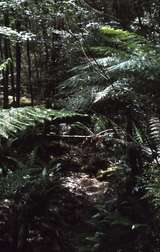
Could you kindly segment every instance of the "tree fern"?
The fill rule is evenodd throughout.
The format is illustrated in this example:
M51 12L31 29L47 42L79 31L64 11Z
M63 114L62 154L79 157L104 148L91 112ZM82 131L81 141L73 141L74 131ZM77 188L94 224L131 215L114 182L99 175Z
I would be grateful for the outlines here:
M151 87L146 85L146 82L155 81L159 80L160 74L159 66L160 62L160 54L155 46L144 38L134 33L118 29L114 29L108 26L104 27L101 27L99 31L99 36L97 36L93 45L88 44L86 47L85 58L85 63L75 67L69 73L74 74L60 85L58 91L57 102L63 106L68 108L68 106L73 110L81 110L85 109L83 103L87 104L87 108L94 103L102 96L107 102L107 94L109 99L113 91L114 95L118 97L122 100L122 96L119 96L119 92L124 93L124 99L134 91L139 93L150 93ZM76 98L79 98L79 104L76 103ZM103 58L102 51L104 52L104 56ZM120 84L117 89L118 82ZM59 97L63 96L63 100ZM105 47L107 52L105 53ZM100 50L100 53L97 51ZM141 86L139 83L140 80Z

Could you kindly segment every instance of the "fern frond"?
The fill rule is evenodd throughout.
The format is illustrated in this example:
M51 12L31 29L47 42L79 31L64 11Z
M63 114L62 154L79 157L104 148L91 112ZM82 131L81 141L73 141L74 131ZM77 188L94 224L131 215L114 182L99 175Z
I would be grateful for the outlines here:
M112 47L115 47L133 54L139 51L142 52L142 51L145 52L149 51L152 47L152 44L147 41L144 37L137 34L133 32L126 31L122 29L116 29L109 26L102 26L99 31L100 34L102 39L101 40L103 44L108 44Z
M106 46L107 52L107 58L106 56L99 58L93 55L93 50L88 46L88 56L86 52L87 63L75 67L69 72L74 74L59 86L57 98L63 97L57 101L60 105L68 109L71 109L75 111L84 111L86 107L89 107L93 104L106 99L107 102L108 97L114 97L116 101L120 99L124 101L129 95L129 98L140 89L139 84L137 80L141 80L142 86L140 93L145 93L150 91L150 86L147 90L146 82L152 80L159 80L160 74L160 54L154 45L148 42L145 38L134 33L112 28L107 26L100 28L100 37L98 43L99 48L103 47L103 52ZM127 80L128 86L126 85L124 80ZM95 50L99 50L97 46ZM120 85L116 83L121 83ZM132 93L132 88L134 89Z
M104 66L102 67L107 67L120 63L120 59L116 57L112 56L113 57L109 56L108 57L98 58L96 60L92 60L92 58L89 63L74 67L71 71L74 72L80 72L85 71L89 69L92 69L96 64L99 65Z
M151 117L149 121L149 127L150 139L153 146L154 144L155 149L156 148L158 156L160 156L160 119L157 117Z
M93 102L93 103L97 103L107 101L110 99L114 100L119 99L123 96L126 96L126 99L132 91L132 90L129 86L127 82L127 79L122 79L121 81L117 81L115 82L111 85L106 88L102 91L97 93Z
M142 144L140 145L144 144L143 135L140 129L136 127L138 126L135 125L135 122L133 125L133 133L134 141L139 144Z
M6 110L4 109L0 110L0 116L1 114L0 121L0 138L4 138L6 139L11 138L17 136L21 133L31 128L33 128L37 126L38 125L43 124L46 120L50 120L54 121L54 120L67 118L75 116L80 114L73 113L66 111L62 110L60 111L49 109L47 109L43 107L26 107L24 108L13 108Z

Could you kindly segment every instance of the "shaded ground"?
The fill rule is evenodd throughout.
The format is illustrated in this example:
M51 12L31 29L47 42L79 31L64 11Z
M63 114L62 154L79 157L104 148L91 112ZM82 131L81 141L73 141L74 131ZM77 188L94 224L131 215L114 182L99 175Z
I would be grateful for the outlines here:
M154 231L152 213L142 193L136 191L128 195L126 188L128 176L124 169L126 168L115 162L112 151L110 151L100 142L95 141L86 143L76 144L59 141L50 141L45 143L40 141L38 148L35 141L36 148L30 151L19 148L17 152L20 156L28 165L20 171L24 171L24 175L15 178L20 185L14 187L14 175L12 179L13 193L10 198L3 199L0 203L0 251L3 252L69 252L142 252L152 252L154 247L158 247L157 242L153 235L152 228ZM3 178L4 186L10 188L10 184L6 185L9 180ZM35 169L29 169L31 162ZM25 148L30 146L23 144Z
M87 202L87 204L85 204L84 208L79 209L79 211L81 218L78 223L74 223L76 230L76 234L73 235L73 239L72 239L75 243L75 251L79 252L86 251L91 251L92 249L92 242L90 242L90 237L94 236L97 230L96 223L92 222L92 218L96 213L97 215L97 207L103 206L105 201L106 201L106 193L108 193L108 195L111 199L111 191L109 188L109 183L107 182L101 182L96 179L97 178L92 178L88 175L84 173L81 173L77 175L76 174L72 174L64 179L64 186L68 188L70 191L76 195L81 195Z
M39 199L40 195L32 195L32 197L23 191L23 195L19 201L15 211L15 203L8 200L1 201L0 212L0 229L1 239L0 241L1 251L13 251L14 247L15 239L17 239L19 250L17 251L45 251L43 250L59 252L60 251L89 251L91 248L91 244L87 242L87 238L94 234L96 231L96 226L89 221L93 215L97 213L96 205L104 204L104 200L106 196L106 193L110 194L109 183L107 182L101 182L94 178L90 178L90 176L84 173L71 173L66 176L61 178L61 182L48 197L47 202L45 199L45 207L41 206L42 213L36 209L40 207ZM27 208L27 217L24 213L25 205ZM33 198L34 197L37 205L33 206ZM37 211L34 216L32 215L35 210ZM33 212L29 214L30 210ZM19 217L23 213L23 216Z

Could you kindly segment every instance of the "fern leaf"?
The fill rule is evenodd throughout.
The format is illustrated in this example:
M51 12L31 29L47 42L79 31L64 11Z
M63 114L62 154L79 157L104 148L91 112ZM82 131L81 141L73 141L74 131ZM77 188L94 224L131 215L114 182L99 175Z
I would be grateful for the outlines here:
M97 93L93 102L94 103L98 103L104 101L106 101L110 99L114 100L115 99L121 99L119 98L123 96L129 97L129 94L133 93L132 89L129 86L127 82L127 79L122 79L121 81L117 81L115 82L111 85L106 88L102 91Z
M42 124L47 120L51 120L64 119L70 117L77 116L81 115L77 113L72 113L64 110L60 111L55 110L47 109L43 107L26 107L24 108L13 108L6 110L1 110L0 113L1 117L0 122L0 138L4 138L6 139L11 138L16 136L18 137L20 133L25 132L27 129L36 127L37 125Z
M116 101L119 99L125 101L127 95L131 98L134 92L139 92L139 82L136 80L141 80L141 91L140 96L142 93L150 92L150 88L145 85L151 80L159 81L160 71L160 54L156 47L141 36L132 32L112 28L108 26L99 27L99 36L95 42L95 45L88 43L85 56L84 63L73 68L70 72L72 76L66 80L58 87L57 91L58 95L56 96L57 104L73 111L84 111L86 107L90 107L92 103L97 103L108 98L109 97ZM124 86L123 78L127 80L128 86ZM123 82L119 87L119 89L116 87L118 82ZM107 52L107 56L105 52L105 48ZM132 94L132 88L134 88L133 92ZM100 53L97 53L99 49Z
M151 142L155 147L157 150L158 155L160 155L160 119L157 117L151 117L149 121L149 130Z

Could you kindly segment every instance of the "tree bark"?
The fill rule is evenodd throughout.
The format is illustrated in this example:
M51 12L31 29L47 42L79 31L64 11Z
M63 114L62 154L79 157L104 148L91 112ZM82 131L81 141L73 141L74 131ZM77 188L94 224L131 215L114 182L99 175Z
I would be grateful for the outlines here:
M10 42L9 45L9 58L11 58L10 69L11 78L10 83L11 81L11 90L12 92L13 102L15 105L15 81L14 70L14 66L12 54Z
M21 47L20 42L17 42L16 45L16 104L18 108L20 105L20 99L21 83ZM20 31L21 23L21 21L17 19L16 22L16 28L18 32Z
M31 63L30 48L30 43L28 39L27 42L27 52L28 66L28 72L29 86L31 98L31 104L33 107L34 103L33 93L32 78Z
M8 88L9 82L9 68L7 65L6 68L3 72L3 108L8 108L9 104L8 96L9 92L9 86ZM9 57L9 42L8 38L5 38L4 41L4 53L5 59L8 59ZM9 19L8 12L7 12L5 13L4 14L4 24L5 26L9 26Z

